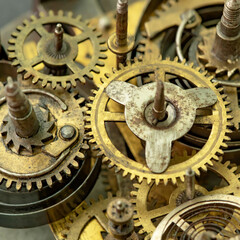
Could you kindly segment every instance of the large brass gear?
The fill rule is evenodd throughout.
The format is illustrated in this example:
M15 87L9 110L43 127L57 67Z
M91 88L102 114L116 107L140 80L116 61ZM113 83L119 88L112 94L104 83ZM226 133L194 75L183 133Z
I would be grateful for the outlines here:
M54 89L59 84L66 89L68 83L75 87L77 81L84 83L86 81L84 77L93 78L93 74L90 72L99 73L100 71L99 66L104 66L104 62L101 60L106 58L106 55L102 53L107 50L104 44L104 40L100 38L101 34L97 33L94 28L88 26L86 22L81 21L81 15L77 16L76 18L72 17L72 12L68 12L65 16L63 11L59 11L55 16L53 11L49 11L49 14L41 13L39 19L32 15L31 20L25 20L22 25L17 27L17 31L12 33L13 38L8 41L10 45L8 49L9 53L9 58L13 61L13 65L18 67L18 72L23 74L25 79L32 78L32 83L42 82L42 86L45 87L49 82ZM53 33L49 33L43 26L47 24L55 24L60 23L65 24L77 29L81 32L74 36L68 34L64 34L63 39L66 43L69 49L66 54L59 58L54 58L49 52L49 42L52 42L54 35ZM86 66L80 67L75 60L78 54L78 44L90 39L94 53ZM27 38L32 32L37 32L41 37L37 45L37 55L29 59L24 55L24 45ZM57 76L46 74L33 67L41 63L43 63L48 66L59 67L67 65L71 72L69 75Z
M137 178L140 183L145 177L149 184L153 179L157 184L161 181L168 182L169 180L175 183L178 178L184 179L185 171L191 166L198 176L201 169L206 169L206 164L212 164L213 159L219 160L217 155L223 153L221 149L227 145L223 142L229 139L226 135L227 132L231 132L228 128L231 124L229 120L232 117L227 113L228 109L226 107L229 103L225 102L219 92L211 82L211 78L205 78L206 73L199 72L200 68L196 70L189 66L185 66L185 62L179 64L177 57L174 61L157 59L152 61L140 62L138 61L132 65L130 64L109 76L99 90L94 92L95 97L90 97L91 104L87 105L91 108L87 111L86 122L87 120L86 128L90 130L89 135L93 136L92 143L96 143L95 148L100 150L99 155L103 155L103 161L108 163L110 167L116 166L116 171L122 170L123 176L130 174L131 179ZM154 72L156 68L162 68L171 74L175 74L191 81L197 86L211 88L217 96L218 101L213 107L213 111L211 116L197 116L195 123L202 124L212 124L212 132L209 137L207 144L194 156L190 159L175 165L170 166L164 173L158 174L153 173L146 167L145 158L140 158L136 161L122 154L112 143L108 136L105 126L105 122L113 121L119 124L123 124L125 120L122 106L116 105L117 103L110 101L105 91L105 89L111 81L116 80L125 81L129 81L142 74L150 74ZM143 148L139 139L134 136L126 125L127 136L125 140L128 138L135 142L134 149L140 152Z
M115 198L109 191L108 195L105 199L101 196L99 196L99 201L95 202L94 200L91 200L91 205L87 205L86 203L83 203L67 216L59 221L55 222L50 225L53 232L57 240L68 240L91 239L104 239L103 233L107 233L108 227L108 220L106 214L105 214L108 204L120 196L119 192Z
M185 188L185 184L179 180L176 185L169 184L167 185L160 185L156 186L153 182L149 186L145 180L140 184L134 184L135 191L131 192L132 197L132 202L135 207L136 213L135 218L135 222L136 226L140 226L142 228L139 233L147 233L148 237L151 236L155 229L158 222L169 213L175 209L179 205L181 205L180 200L182 192L184 192ZM202 176L201 174L197 181L195 190L205 195L224 194L232 194L236 196L240 196L240 190L239 173L235 174L237 170L237 166L231 167L229 162L222 163L214 161L212 166L207 165L207 172ZM210 178L209 173L215 174L221 180L218 184L221 186L215 186L213 189L207 190L205 184L204 178ZM180 157L187 158L192 157L186 154L186 155Z
M183 204L167 215L158 226L153 235L152 240L163 240L170 239L174 240L181 239L191 239L195 240L200 239L228 239L230 240L239 239L240 221L240 212L239 197L222 194L215 194L217 195L203 196Z
M85 98L80 98L77 93L71 93L63 91L60 88L55 91L48 89L41 91L37 87L29 88L29 84L21 87L29 98L31 102L36 108L45 113L41 130L34 136L26 140L22 139L18 143L15 135L15 139L12 139L10 134L8 134L6 118L8 109L4 98L0 99L1 103L0 107L1 115L0 119L2 136L1 137L3 142L0 146L0 151L3 155L0 161L0 182L5 185L7 189L14 187L18 191L24 187L29 191L34 188L41 190L46 183L50 187L52 187L54 179L62 183L64 175L71 176L72 172L72 167L78 169L85 157L84 153L89 147L85 140L84 131L84 123L83 118L85 107L79 106L84 102ZM64 157L54 152L58 148L55 144L55 150L45 148L55 143L59 140L59 128L67 124L74 126L78 132L78 138L64 150L61 140L59 148L63 147L64 151L70 147L70 151ZM43 144L42 139L37 137L45 130L48 132L43 133L43 138L47 133L47 137L53 136L51 140ZM54 130L53 128L49 134L49 123L53 124L55 122ZM47 123L47 129L43 128ZM16 138L17 146L15 146L15 140ZM27 144L21 146L22 142Z

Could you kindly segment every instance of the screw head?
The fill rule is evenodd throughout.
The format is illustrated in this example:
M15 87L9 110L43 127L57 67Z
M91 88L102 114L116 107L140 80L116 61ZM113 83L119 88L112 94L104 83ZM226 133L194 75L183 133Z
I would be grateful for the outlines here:
M75 128L74 127L69 125L67 125L63 126L60 130L60 133L61 137L65 140L70 140L75 136L76 132Z

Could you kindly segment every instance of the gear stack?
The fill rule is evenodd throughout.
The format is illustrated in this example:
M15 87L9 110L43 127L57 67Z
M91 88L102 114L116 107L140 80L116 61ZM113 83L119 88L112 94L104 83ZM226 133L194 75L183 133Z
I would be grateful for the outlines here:
M175 0L159 1L95 0L96 6L91 3L59 1L35 1L34 9L39 13L21 22L17 19L11 38L2 40L3 48L8 41L8 59L0 62L0 226L11 228L26 228L49 224L56 240L188 240L235 240L240 239L240 134L239 130L240 116L239 106L240 70L240 0ZM80 15L73 16L81 10L85 16L91 12L96 16L85 22ZM89 11L84 11L87 4L91 4ZM60 8L72 10L64 13Z

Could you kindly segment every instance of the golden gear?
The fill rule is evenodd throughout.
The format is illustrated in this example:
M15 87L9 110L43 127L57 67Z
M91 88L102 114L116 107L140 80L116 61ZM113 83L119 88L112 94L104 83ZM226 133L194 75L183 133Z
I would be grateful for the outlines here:
M54 234L56 239L61 240L73 240L84 239L88 240L93 239L104 239L103 235L107 236L108 223L108 219L105 213L107 208L108 204L119 197L121 196L118 192L116 197L113 197L109 191L108 196L105 200L102 196L99 196L99 201L95 203L92 199L90 207L85 203L83 203L75 209L66 217L58 221L51 224L51 228Z
M49 82L53 88L56 88L57 84L59 84L66 89L68 83L75 87L77 81L84 83L86 81L84 77L93 78L92 72L99 73L100 71L98 67L105 65L101 60L106 58L106 55L102 53L108 49L102 44L106 43L100 38L101 34L97 33L94 28L90 28L87 23L81 21L81 15L77 16L76 18L72 17L72 11L64 15L63 11L59 11L56 16L51 10L46 16L45 13L40 13L40 18L32 16L30 21L26 19L23 23L23 26L18 26L17 31L12 33L13 38L8 41L10 45L8 49L9 53L9 58L13 61L13 65L18 67L18 72L23 74L25 79L32 77L32 82L35 83L41 81L44 88ZM63 40L67 49L65 54L64 54L59 58L55 58L53 54L49 54L49 49L54 41L54 34L47 31L44 27L45 24L56 24L56 22L71 26L77 30L75 36L71 36L68 34L63 34ZM87 65L81 68L76 61L78 54L78 45L89 39L92 42L93 53ZM37 32L41 37L37 45L37 55L29 59L24 55L24 45L31 32ZM56 76L45 74L35 67L43 62L45 66L50 66L54 68L61 68L65 66L69 69L70 75Z
M206 6L210 6L215 5L222 4L225 2L222 0L210 0L212 1L204 0L198 1L184 0L175 1L177 0L171 0L166 3L162 5L161 6L161 10L156 11L156 13L157 17L154 17L149 21L145 23L145 26L148 37L152 38L154 37L159 33L171 27L178 26L180 25L182 21L181 16L183 13L190 9L198 9ZM194 27L190 23L185 27L190 28Z
M78 169L85 157L84 153L89 147L85 140L84 129L83 113L86 109L80 106L86 99L79 97L78 93L70 93L58 88L54 91L51 89L46 89L46 91L39 90L37 86L30 88L28 84L22 86L23 92L28 96L31 103L36 107L46 114L46 123L54 121L55 123L54 127L51 131L53 138L43 144L37 141L34 144L35 136L31 137L26 140L30 141L26 147L30 144L30 151L27 151L18 144L16 153L11 149L17 146L12 146L9 135L5 134L6 124L4 119L8 114L8 108L5 102L5 96L0 101L0 109L1 113L0 120L2 132L2 138L3 142L0 146L0 151L3 157L0 160L0 183L5 185L7 189L14 187L18 192L23 186L29 191L35 188L41 190L46 183L51 188L55 179L61 183L63 180L64 176L72 176L72 169ZM67 125L72 125L76 132L74 137L68 141L62 140L60 130ZM20 143L22 142L20 138Z
M228 146L223 142L230 139L225 134L231 132L228 128L231 124L229 120L232 117L226 112L229 111L225 106L229 104L222 99L224 98L211 82L211 78L205 78L206 73L200 73L200 68L195 69L182 63L178 63L177 57L174 61L157 59L150 62L141 62L137 61L135 64L124 67L120 70L115 72L107 78L105 83L100 87L98 91L94 91L95 97L90 97L91 103L87 106L91 109L86 113L90 116L86 116L86 128L90 130L89 135L94 138L89 141L96 144L95 148L100 149L99 156L103 154L103 161L108 163L110 167L116 166L116 171L122 170L123 176L130 174L131 180L137 177L140 183L145 177L149 184L153 179L157 184L162 180L167 183L170 179L175 184L178 178L184 179L185 171L190 167L199 175L201 169L206 169L206 164L212 164L213 159L219 160L218 155L224 153L220 148ZM194 156L189 160L170 166L164 173L158 174L154 174L146 167L146 163L143 157L136 161L124 155L114 146L109 138L104 124L112 121L118 124L124 124L125 120L123 107L110 100L105 91L105 89L111 81L115 80L126 81L134 80L136 76L145 75L153 73L156 68L161 68L175 76L181 77L190 81L198 87L204 87L211 88L218 98L218 102L213 106L212 115L208 116L197 116L195 123L200 124L212 124L212 130L208 140L204 147ZM136 143L134 148L138 150L140 155L143 150L141 141L128 130L129 137ZM126 125L125 129L129 129Z
M134 184L135 190L130 193L133 197L132 202L135 207L136 212L135 221L136 226L142 227L139 233L148 233L149 238L155 230L156 226L161 219L176 208L178 205L178 199L181 193L185 190L185 186L183 182L177 180L177 185L167 184L169 185L160 185L156 186L153 182L149 186L145 180L140 184ZM235 174L237 167L230 167L230 162L221 163L213 161L213 166L207 166L207 171L205 176L200 175L198 182L195 187L197 191L201 192L205 197L205 195L224 194L232 194L236 196L240 196L240 191L239 193L240 185L239 180L240 174ZM219 181L220 185L210 190L206 190L204 179L207 175L209 178L209 172L215 174L222 180ZM190 158L191 156L185 154L184 158Z

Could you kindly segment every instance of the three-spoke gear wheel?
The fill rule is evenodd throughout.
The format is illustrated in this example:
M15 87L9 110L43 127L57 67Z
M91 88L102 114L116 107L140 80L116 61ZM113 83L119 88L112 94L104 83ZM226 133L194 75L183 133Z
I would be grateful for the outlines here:
M99 155L103 155L103 161L108 163L110 167L116 166L116 171L122 170L123 176L130 174L131 179L138 178L140 183L145 177L149 184L153 179L157 184L162 180L167 183L170 179L174 184L180 177L183 181L186 170L191 167L199 176L201 168L206 170L206 164L212 165L212 159L219 160L218 155L224 152L220 149L226 146L225 141L230 139L226 136L226 132L231 132L228 128L231 124L230 120L231 116L226 112L230 111L226 107L229 103L225 102L220 92L223 89L217 89L215 85L211 83L211 78L205 76L206 73L201 73L199 68L194 70L192 66L186 66L184 62L179 64L177 57L174 61L157 59L152 61L144 62L137 62L132 65L127 66L118 71L116 71L108 77L98 91L94 91L94 97L90 97L91 104L87 105L91 108L87 113L86 122L87 120L86 128L89 129L89 134L92 138L91 142L96 144L95 148L100 150ZM139 150L139 156L143 150L141 141L130 131L125 122L124 109L121 105L109 99L108 95L106 94L105 90L109 83L115 80L134 83L137 76L152 74L158 68L164 69L165 72L169 74L170 78L177 78L184 79L197 87L202 87L211 88L216 95L218 100L216 104L211 107L211 115L200 115L196 117L195 124L204 124L211 125L211 133L205 145L201 150L188 160L171 165L168 168L164 173L158 174L151 172L147 166L144 158L129 157L125 155L114 145L109 137L106 127L108 122L115 122L123 135L131 151L134 150Z
M108 49L103 44L106 42L101 38L101 34L97 33L94 28L90 27L86 22L81 21L81 16L73 17L71 11L64 16L64 12L60 10L56 16L52 10L48 14L40 13L40 17L31 16L31 20L24 20L23 25L17 26L17 31L12 33L13 38L8 41L10 45L8 49L9 53L9 58L13 61L13 65L18 67L18 72L23 74L24 79L32 78L32 83L42 82L42 86L45 87L49 82L54 89L59 83L62 87L66 88L68 82L75 87L77 81L85 83L85 77L92 79L93 75L92 72L99 73L100 71L99 67L104 66L104 62L101 60L106 58L106 55L102 53ZM73 35L65 33L63 35L63 45L66 49L65 54L53 54L52 45L54 45L54 33L48 32L49 28L44 25L56 25L56 23L60 23L71 28L74 33L74 28L78 34ZM93 49L93 53L90 57L89 62L86 66L80 66L76 59L78 55L80 44L87 40L90 40ZM27 39L33 31L34 32L41 37L37 44L37 55L31 58L27 57L24 52L24 45ZM66 66L69 70L69 74L60 76L49 75L39 70L36 66L42 63L47 67L50 66L58 69Z

